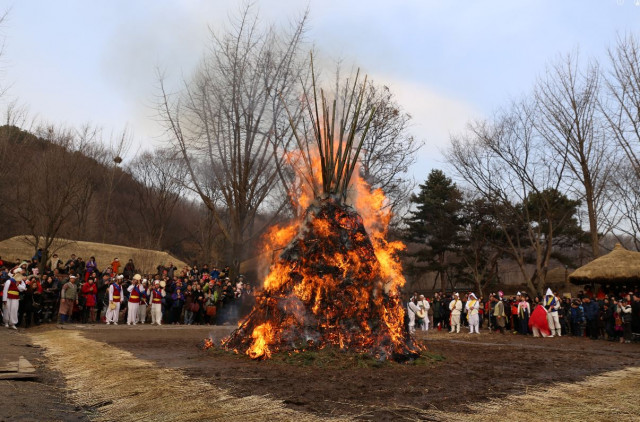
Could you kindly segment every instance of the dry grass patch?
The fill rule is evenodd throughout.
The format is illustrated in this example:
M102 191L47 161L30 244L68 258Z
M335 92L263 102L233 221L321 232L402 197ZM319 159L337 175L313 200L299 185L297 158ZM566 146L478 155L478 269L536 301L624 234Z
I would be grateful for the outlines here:
M470 406L471 413L436 412L443 420L474 421L487 419L493 421L535 421L546 420L587 421L640 420L640 403L637 398L640 391L640 367L632 367L588 377L583 381L575 383L556 383L546 388L533 387L533 391L522 394L514 394L483 404L477 403Z
M121 262L120 273L129 259L133 259L137 268L144 272L155 272L158 265L162 264L166 265L171 262L179 269L183 268L186 264L166 252L115 245L81 241L75 241L63 239L59 239L54 242L51 250L56 252L65 263L72 253L81 257L86 261L93 255L96 259L99 269L104 270L117 256ZM0 242L0 255L5 261L12 262L17 258L24 259L30 259L34 253L33 247L24 239L28 236L16 236Z
M130 353L109 345L82 337L78 332L65 330L41 332L31 335L33 342L43 347L54 369L59 371L65 378L71 400L77 404L96 411L92 418L99 421L134 421L147 420L172 422L193 421L239 421L243 422L260 421L316 421L318 417L286 408L281 401L261 396L233 397L224 390L204 381L186 377L178 370L160 368L151 362L139 359Z

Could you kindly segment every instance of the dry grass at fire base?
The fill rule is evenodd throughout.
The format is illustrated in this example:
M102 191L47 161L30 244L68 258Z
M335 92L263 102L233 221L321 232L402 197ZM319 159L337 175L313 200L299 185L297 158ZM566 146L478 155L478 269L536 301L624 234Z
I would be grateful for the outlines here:
M130 353L104 343L84 338L77 331L61 330L50 330L32 335L33 342L43 347L52 367L64 375L71 400L78 405L96 412L91 419L99 421L134 421L147 420L172 422L191 421L285 421L316 421L319 417L287 409L281 401L260 396L233 397L223 390L207 382L187 377L177 370L159 368L151 362L139 359Z

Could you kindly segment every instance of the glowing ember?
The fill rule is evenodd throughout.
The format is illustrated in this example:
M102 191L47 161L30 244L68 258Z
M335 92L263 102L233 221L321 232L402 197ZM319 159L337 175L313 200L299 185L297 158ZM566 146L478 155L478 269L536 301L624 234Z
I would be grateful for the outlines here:
M209 338L207 338L203 340L202 349L205 350L206 350L214 346L214 344L213 339Z
M311 142L304 142L305 134L298 133L292 114L287 111L299 150L285 154L288 163L298 177L290 193L291 203L304 213L304 218L287 226L273 229L266 237L266 251L281 251L264 282L264 290L256 299L256 305L249 315L223 343L223 347L245 353L255 359L267 358L278 351L295 352L329 346L369 354L381 360L387 359L404 360L418 356L420 349L404 329L404 311L399 298L400 288L405 284L397 254L405 245L386 241L390 212L384 208L386 198L381 190L373 190L357 177L357 160L376 107L363 108L367 79L361 85L356 78L347 83L336 102L327 101L323 90L317 95L315 75L312 63L313 107L309 101L306 106L313 128ZM343 102L336 108L337 101Z
M310 205L302 222L296 225L283 227L269 233L268 241L279 247L282 239L292 239L273 265L253 311L222 345L228 349L237 349L255 359L269 358L276 351L297 351L331 346L370 354L381 360L390 358L402 360L415 356L420 350L404 330L404 311L399 298L399 289L405 283L396 252L405 246L400 243L387 243L385 239L389 215L381 211L385 197L379 192L368 193L368 188L358 192L358 200L365 219L351 207L342 204L330 197L316 200Z

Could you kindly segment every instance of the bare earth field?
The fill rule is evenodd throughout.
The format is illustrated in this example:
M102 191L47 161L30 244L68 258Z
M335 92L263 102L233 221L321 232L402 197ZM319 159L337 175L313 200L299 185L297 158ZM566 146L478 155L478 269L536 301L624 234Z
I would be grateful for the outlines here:
M416 365L387 364L379 366L325 361L320 355L289 361L285 358L259 362L218 350L203 351L197 345L206 337L222 338L231 327L187 327L111 326L90 326L43 327L27 332L34 344L43 348L46 356L40 368L46 376L42 382L51 384L53 379L65 388L65 399L71 412L81 407L92 420L313 420L320 418L375 420L478 420L493 414L493 420L538 420L546 415L553 419L606 420L621 416L631 420L640 420L640 406L638 399L640 344L621 344L570 337L538 339L513 335L483 334L477 335L430 332L427 337L421 336L428 348L429 358ZM83 420L75 414L62 418L49 414L52 420ZM545 413L551 403L559 414ZM133 415L129 411L141 407L146 410ZM155 402L168 404L154 408ZM8 335L3 331L0 340Z

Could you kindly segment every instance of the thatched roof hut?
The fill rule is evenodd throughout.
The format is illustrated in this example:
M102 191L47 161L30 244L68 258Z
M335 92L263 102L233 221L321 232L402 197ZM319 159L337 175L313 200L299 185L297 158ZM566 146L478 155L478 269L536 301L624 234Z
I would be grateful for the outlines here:
M604 283L631 283L640 282L640 252L629 251L624 248L620 244L616 244L613 251L606 255L602 256L579 268L569 275L569 281L575 284Z
M546 275L545 282L548 285L560 286L565 284L567 280L568 273L573 271L573 269L565 269L565 267L558 267L548 271Z

